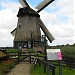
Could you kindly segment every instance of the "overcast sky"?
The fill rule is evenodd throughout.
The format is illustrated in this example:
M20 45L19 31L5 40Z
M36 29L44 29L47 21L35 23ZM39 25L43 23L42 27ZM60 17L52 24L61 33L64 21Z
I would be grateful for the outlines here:
M41 17L41 18L46 26L52 34L54 36L55 40L51 44L49 43L51 45L58 45L67 44L71 44L75 43L75 35L74 31L75 33L74 18L74 0L55 0L54 2L47 7L42 11L39 13ZM20 6L21 8L21 6L18 0L0 0L0 47L13 46L13 42L14 38L11 34L11 32L17 25L17 21L18 19L16 15L17 15L19 8ZM42 0L27 0L30 5L32 8L36 6L39 2L44 1Z

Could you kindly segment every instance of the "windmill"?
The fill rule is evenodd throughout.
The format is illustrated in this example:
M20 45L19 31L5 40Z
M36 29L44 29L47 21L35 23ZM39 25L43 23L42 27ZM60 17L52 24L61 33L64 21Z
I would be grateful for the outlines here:
M50 42L51 42L55 39L54 38L50 32L48 30L40 18L39 12L41 11L47 6L55 0L44 0L34 8L37 9L36 11L29 6L26 0L19 0L19 1L23 7L24 8L20 8L18 14L17 13L18 21L17 26L11 33L14 37L15 35L14 40L14 47L16 48L20 46L23 47L31 47L35 46L35 43L33 42L35 42L39 43L41 40L41 34L40 27L44 33L47 37Z

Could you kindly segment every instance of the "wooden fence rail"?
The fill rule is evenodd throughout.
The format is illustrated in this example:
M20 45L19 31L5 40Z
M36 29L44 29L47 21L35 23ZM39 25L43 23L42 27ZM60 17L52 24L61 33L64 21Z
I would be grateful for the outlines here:
M70 69L75 68L75 58L66 56L63 56L63 63L64 63L70 67Z

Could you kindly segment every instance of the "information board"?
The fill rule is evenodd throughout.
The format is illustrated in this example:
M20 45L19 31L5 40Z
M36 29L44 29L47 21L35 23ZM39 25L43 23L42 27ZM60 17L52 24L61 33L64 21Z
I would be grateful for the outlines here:
M47 49L47 60L62 60L62 56L61 51L60 49Z

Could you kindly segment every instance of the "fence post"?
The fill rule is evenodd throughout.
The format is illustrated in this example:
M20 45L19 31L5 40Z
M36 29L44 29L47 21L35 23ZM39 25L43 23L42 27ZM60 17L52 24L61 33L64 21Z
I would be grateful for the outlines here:
M52 75L55 75L55 68L53 68L52 73Z
M6 55L6 59L9 59L9 53L6 51L5 50Z
M8 57L8 53L6 51L6 57Z
M47 61L47 75L51 75L49 73L49 61Z
M39 60L38 59L39 65L40 68L41 66L41 64Z
M18 65L20 61L19 55L20 55L18 50Z
M30 65L31 63L31 51L30 53Z
M44 63L44 73L46 73L46 67ZM44 59L44 61L45 61L45 60Z

